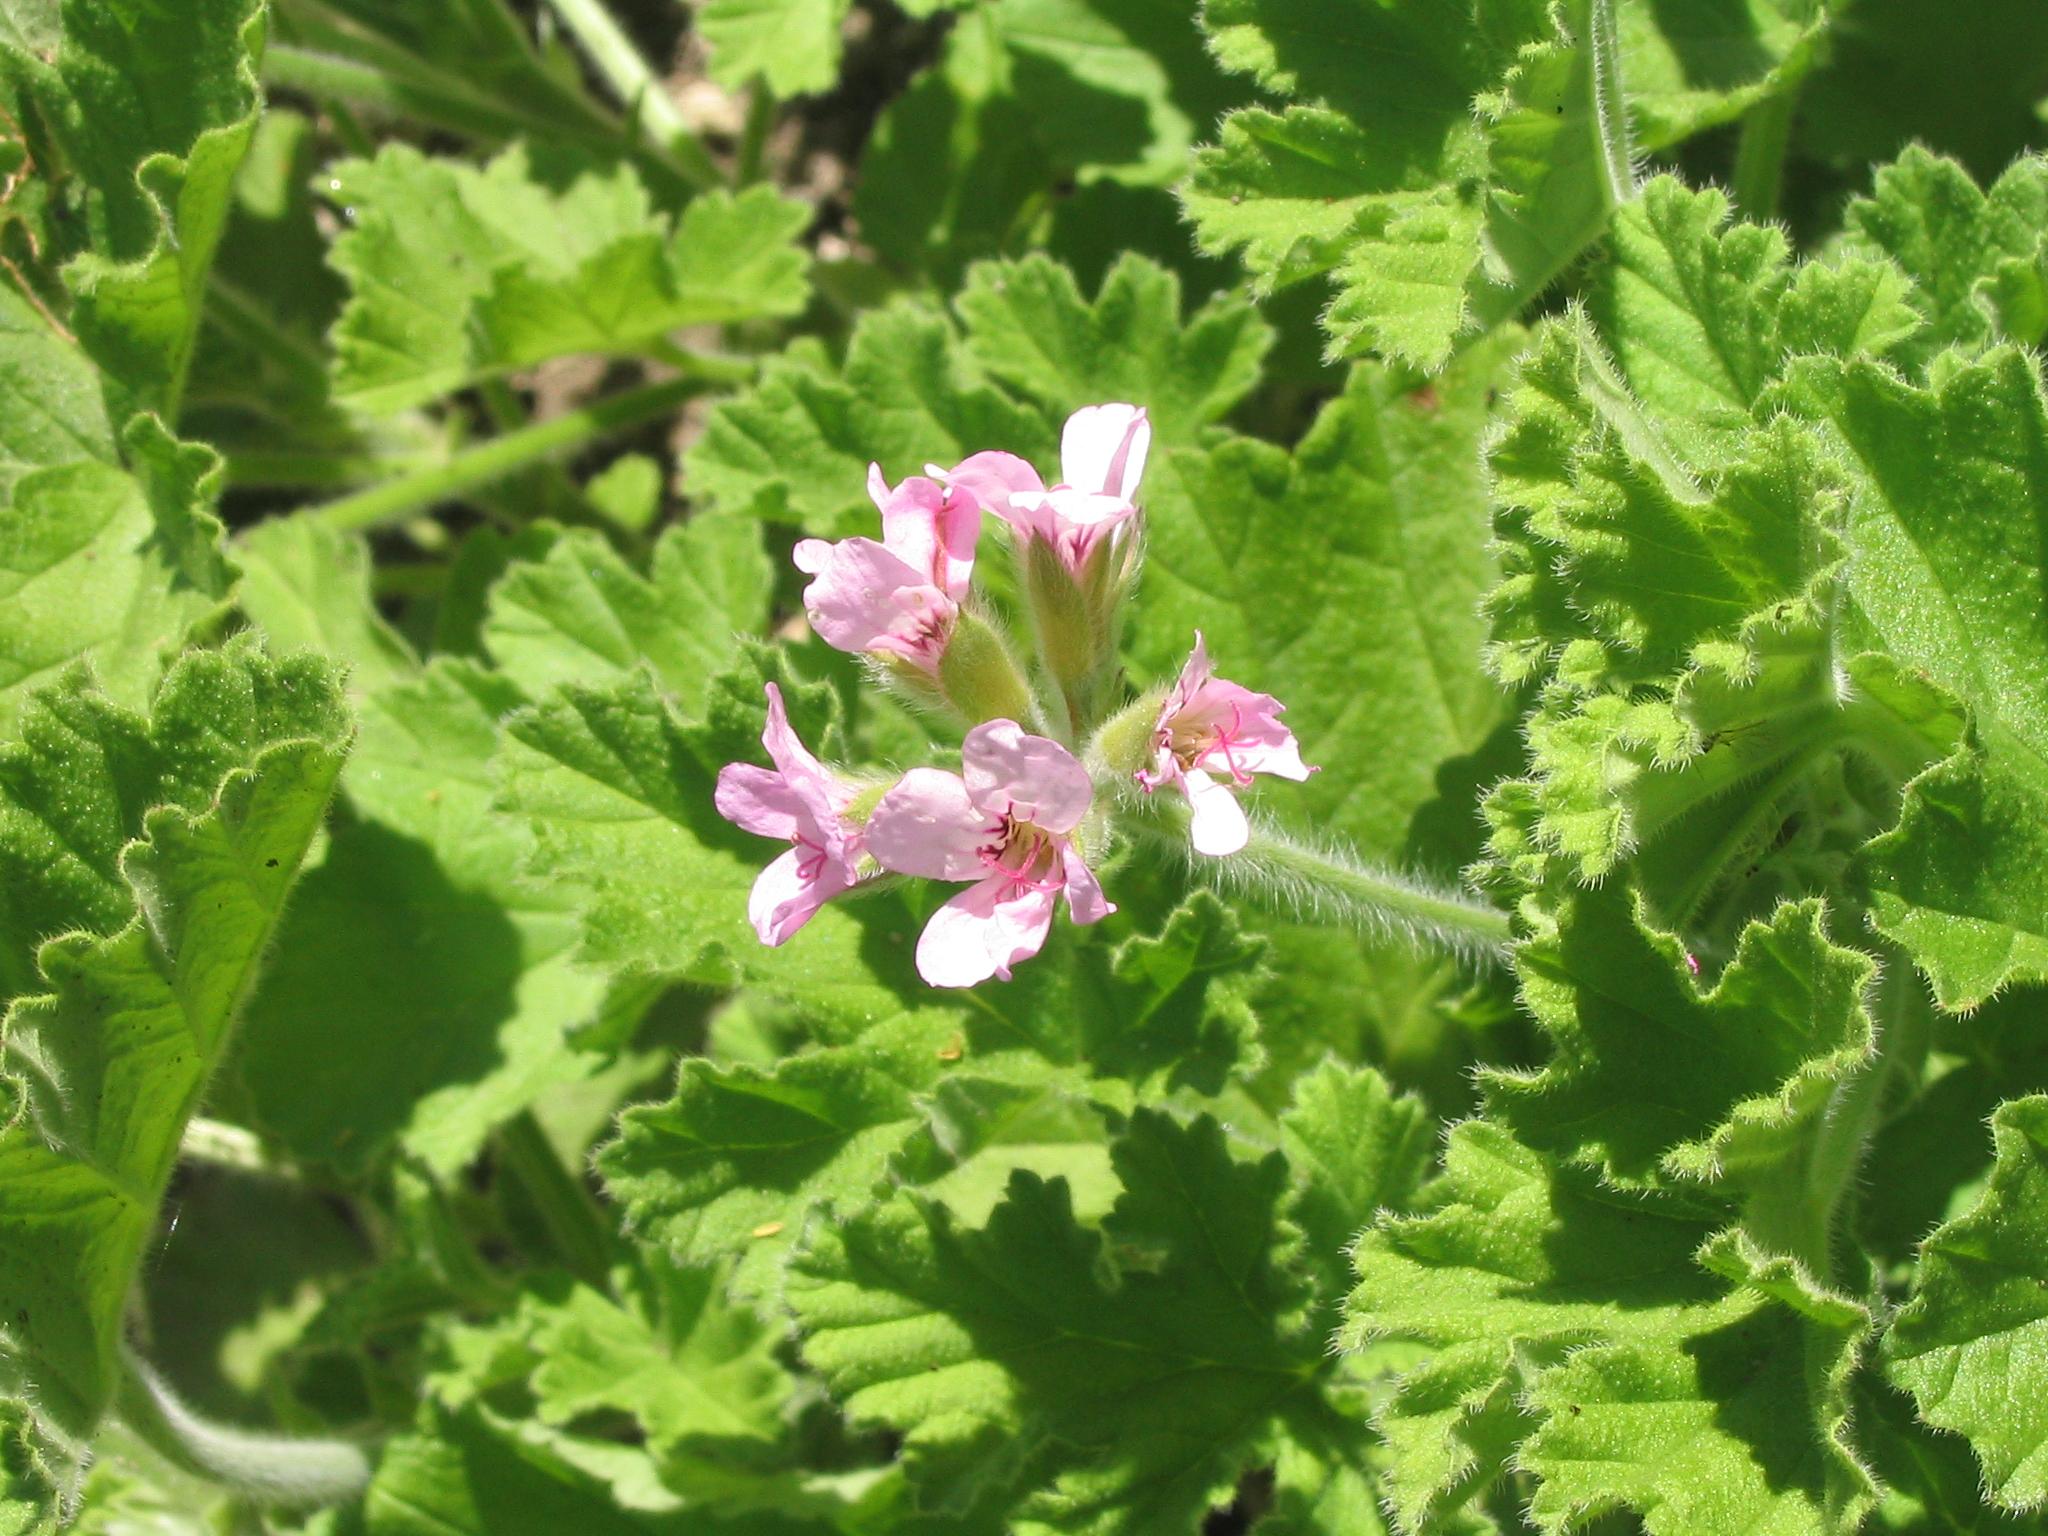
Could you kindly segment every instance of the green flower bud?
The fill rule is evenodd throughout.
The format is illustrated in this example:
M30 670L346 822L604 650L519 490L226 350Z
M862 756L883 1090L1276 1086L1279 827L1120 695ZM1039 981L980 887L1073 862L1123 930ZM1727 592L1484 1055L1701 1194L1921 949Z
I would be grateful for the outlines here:
M1033 700L1027 681L1006 639L991 623L965 607L958 614L939 663L938 685L947 702L973 726L996 718L1028 723L1032 718Z

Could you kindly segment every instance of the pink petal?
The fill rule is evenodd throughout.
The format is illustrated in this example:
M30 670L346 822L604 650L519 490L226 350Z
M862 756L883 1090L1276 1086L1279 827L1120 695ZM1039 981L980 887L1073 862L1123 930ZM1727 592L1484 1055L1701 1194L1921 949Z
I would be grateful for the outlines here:
M1066 748L1049 739L1028 734L1014 721L998 719L983 723L968 732L962 747L963 776L968 797L986 812L1008 816L1058 834L1071 831L1085 815L1092 798L1092 785L1086 770Z
M1197 629L1193 648L1174 685L1162 703L1158 724L1163 728L1186 708L1213 676L1213 667L1202 632Z
M1282 728L1280 740L1271 743L1249 739L1233 753L1244 773L1267 774L1299 782L1305 781L1318 771L1315 767L1305 764L1300 755L1298 744L1291 733Z
M846 784L809 751L791 729L779 687L771 681L765 685L769 708L762 736L763 744L790 791L810 812L822 828L836 831L840 814L850 796Z
M1098 879L1078 852L1070 846L1062 851L1062 870L1064 878L1064 890L1073 920L1078 924L1087 925L1098 921L1117 910L1115 905L1106 899Z
M1235 794L1227 787L1198 769L1184 775L1183 786L1191 805L1191 842L1197 852L1215 858L1239 852L1249 840L1248 820Z
M1268 773L1298 781L1307 779L1314 771L1302 762L1295 736L1279 719L1285 707L1275 698L1217 677L1203 683L1183 711L1185 720L1209 723L1228 731L1230 746L1205 752L1197 765L1225 774Z
M857 537L826 546L829 554L821 558L814 546L823 541L807 541L796 548L799 566L816 574L802 597L813 628L830 646L850 652L886 650L935 667L935 649L957 611L956 605L921 574L877 542Z
M1038 953L1049 933L1057 895L1052 891L1017 886L1000 876L980 882L955 896L931 916L915 950L919 973L930 986L970 987L994 975L1008 981L1011 966Z
M967 595L982 518L981 504L970 494L954 491L932 479L911 476L890 492L885 488L876 465L871 470L870 492L880 488L885 547L957 603Z
M949 472L940 471L936 466L928 466L926 471L935 478L944 480L975 498L987 510L1007 516L1011 497L1016 494L1040 492L1045 489L1043 480L1030 464L1016 455L996 450L978 452L962 461Z
M979 851L997 830L988 814L974 806L960 777L929 767L908 770L879 802L866 828L866 848L885 868L898 873L952 881L981 877L986 867Z
M798 931L829 898L848 887L843 865L825 858L813 879L806 880L798 871L809 862L822 858L813 850L794 846L763 869L750 891L748 916L762 944L779 947Z
M1127 500L1112 494L1060 487L1045 493L1045 505L1062 532L1074 530L1105 531L1117 523L1135 515L1135 507Z
M1145 409L1128 404L1114 403L1081 408L1068 418L1061 437L1062 479L1065 484L1127 502L1133 497L1148 456L1151 430Z
M835 545L830 541L812 538L799 541L794 547L792 554L793 563L800 570L812 575L822 572L831 562Z
M1056 541L1060 531L1059 521L1051 506L1051 494L1042 491L1016 493L993 508L1020 539L1038 537L1050 542Z
M777 772L749 764L728 764L719 771L713 802L720 816L750 832L788 842L809 825L810 810Z

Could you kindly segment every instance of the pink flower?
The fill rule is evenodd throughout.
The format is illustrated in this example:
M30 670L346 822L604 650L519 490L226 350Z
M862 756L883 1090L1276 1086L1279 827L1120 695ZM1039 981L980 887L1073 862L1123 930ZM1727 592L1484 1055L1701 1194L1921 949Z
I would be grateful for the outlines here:
M1199 630L1194 648L1175 685L1161 705L1153 737L1153 766L1135 775L1147 794L1170 783L1178 786L1191 802L1191 840L1198 853L1220 857L1240 851L1249 839L1248 821L1233 792L1250 784L1252 774L1266 773L1302 782L1315 771L1301 762L1297 740L1278 718L1285 708L1273 697L1216 677Z
M929 465L926 472L964 491L1006 520L1021 538L1039 537L1055 547L1069 571L1078 574L1105 535L1135 515L1133 498L1149 452L1151 430L1145 409L1130 404L1114 403L1081 408L1067 419L1061 440L1062 482L1048 489L1032 466L1013 454L990 450L970 456L948 473Z
M768 718L761 738L775 766L773 771L749 764L727 764L719 773L713 804L723 817L750 832L790 842L791 848L763 869L750 891L749 916L762 943L772 946L783 944L831 897L853 886L860 877L856 867L862 851L860 833L843 816L856 787L824 766L803 745L790 728L780 692L773 682L767 684Z
M927 768L912 769L882 798L867 829L868 848L886 869L940 880L976 882L933 914L915 951L920 975L934 986L971 986L992 976L1009 980L1010 966L1039 952L1048 934L1058 896L1063 892L1075 922L1092 923L1114 911L1071 835L1089 809L1093 789L1087 772L1071 753L1054 741L1028 734L1013 720L997 719L970 730L962 746L963 776Z
M870 465L869 491L883 517L883 541L857 537L835 543L816 539L799 542L793 554L798 568L814 576L802 599L814 629L833 647L850 652L880 651L901 655L934 676L969 587L983 510L975 497L922 477L910 477L890 491L878 465Z

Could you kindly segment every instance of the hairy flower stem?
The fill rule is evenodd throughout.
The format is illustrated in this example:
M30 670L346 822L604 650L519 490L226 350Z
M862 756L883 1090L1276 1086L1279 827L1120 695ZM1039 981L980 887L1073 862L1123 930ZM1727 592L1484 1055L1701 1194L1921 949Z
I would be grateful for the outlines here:
M338 1504L359 1496L371 1480L371 1462L361 1447L346 1441L259 1433L213 1424L185 1405L149 1364L126 1348L115 1411L134 1433L176 1466L217 1483L260 1505L302 1509Z
M1250 843L1242 852L1225 858L1206 858L1191 851L1186 808L1162 799L1122 822L1137 838L1180 857L1194 878L1281 916L1313 924L1342 927L1370 936L1400 935L1421 946L1445 950L1468 959L1503 959L1513 937L1509 915L1478 899L1371 866L1346 849L1307 844L1254 819Z
M1743 118L1732 181L1732 196L1742 219L1761 223L1776 217L1798 90L1796 82L1769 95L1752 107Z

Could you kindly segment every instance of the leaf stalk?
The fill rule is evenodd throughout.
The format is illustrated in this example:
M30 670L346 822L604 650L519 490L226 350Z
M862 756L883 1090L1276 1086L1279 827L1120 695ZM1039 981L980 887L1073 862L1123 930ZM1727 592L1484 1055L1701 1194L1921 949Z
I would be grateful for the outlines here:
M116 1412L138 1437L179 1468L219 1484L260 1505L301 1509L340 1504L361 1495L371 1479L371 1460L362 1448L346 1440L307 1438L254 1432L212 1423L187 1406L152 1367L131 1349L123 1348L123 1373L117 1391Z
M752 364L736 360L699 358L693 375L654 383L620 393L537 424L510 432L462 451L443 462L414 470L312 509L307 515L337 530L362 531L398 523L532 465L667 415L691 396L712 385L751 376Z
M686 178L702 189L724 181L693 130L648 63L601 0L548 0L549 6L581 46L590 61L625 106L631 119L670 155Z

